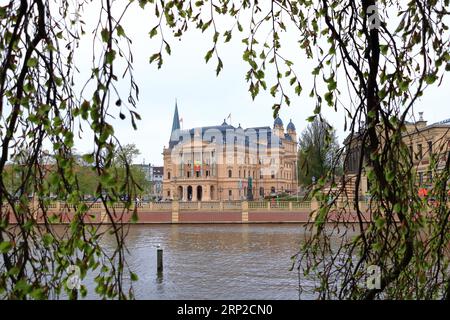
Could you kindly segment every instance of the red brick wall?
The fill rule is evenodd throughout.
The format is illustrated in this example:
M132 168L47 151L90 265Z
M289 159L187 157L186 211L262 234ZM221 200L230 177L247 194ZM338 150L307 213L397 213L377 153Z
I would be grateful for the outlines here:
M200 222L241 222L241 211L235 212L203 212L194 211L190 212L179 212L179 222L186 222L184 223L193 222L191 223Z
M281 212L271 211L269 212L249 212L248 216L249 222L307 222L309 218L309 213L305 212Z

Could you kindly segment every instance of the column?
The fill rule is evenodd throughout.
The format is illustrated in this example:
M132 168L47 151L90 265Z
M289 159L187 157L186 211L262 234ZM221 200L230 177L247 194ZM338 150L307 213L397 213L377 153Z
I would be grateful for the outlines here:
M171 222L174 223L178 223L179 219L179 202L177 201L173 201L172 204L172 209Z
M242 204L242 209L241 220L242 222L247 223L248 221L248 201L242 201L241 206Z

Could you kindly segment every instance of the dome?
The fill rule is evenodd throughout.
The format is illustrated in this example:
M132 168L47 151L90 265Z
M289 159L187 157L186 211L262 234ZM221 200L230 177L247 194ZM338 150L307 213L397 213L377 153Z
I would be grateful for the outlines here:
M277 117L274 121L274 127L280 126L278 127L283 127L283 123L280 117L278 115Z
M296 131L296 128L291 119L290 120L290 121L288 125L287 126L287 130L290 131Z

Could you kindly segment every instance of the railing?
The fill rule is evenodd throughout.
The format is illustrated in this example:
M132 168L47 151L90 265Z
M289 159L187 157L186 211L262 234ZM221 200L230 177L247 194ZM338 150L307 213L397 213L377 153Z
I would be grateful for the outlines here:
M268 202L266 201L252 201L248 203L249 205L249 210L267 210L268 206Z
M129 209L133 210L136 206L139 211L147 212L158 211L174 212L179 211L215 211L219 212L226 211L240 211L244 212L253 211L300 211L304 212L312 210L312 206L311 201L266 201L262 200L252 201L230 200L228 201L180 201L152 202L145 202L131 203ZM46 204L47 209L51 212L65 212L74 210L74 205L61 201L57 201ZM95 202L84 202L91 212L100 212L104 210L104 204L100 201ZM118 202L109 207L121 211L126 210L127 204L123 202ZM368 205L366 201L360 201L360 206L361 210L367 209ZM37 203L30 202L31 207L37 208ZM6 203L1 206L6 209L10 207Z
M164 211L171 211L172 209L172 203L170 202L156 202L152 203L149 203L149 205L152 205L153 210Z
M300 202L296 201L297 202L292 202L292 209L311 209L311 202L309 201L304 201Z
M199 209L199 205L198 202L180 202L180 210L197 210Z
M220 202L216 201L213 201L209 202L201 202L201 209L205 209L209 210L218 211L220 210L221 206Z
M223 209L226 210L241 210L242 208L242 202L240 201L227 201L223 202Z

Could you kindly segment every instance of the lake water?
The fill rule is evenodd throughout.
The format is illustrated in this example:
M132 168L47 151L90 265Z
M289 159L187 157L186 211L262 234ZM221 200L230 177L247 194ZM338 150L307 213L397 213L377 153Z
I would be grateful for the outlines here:
M247 225L238 224L234 225L135 225L130 227L127 243L130 253L128 260L132 269L139 275L139 281L134 284L136 299L298 299L298 274L296 269L289 271L292 265L291 257L298 252L304 232L302 225L281 225L277 224L265 225L253 224ZM158 276L156 269L156 247L159 243L164 251L164 270L162 276Z

